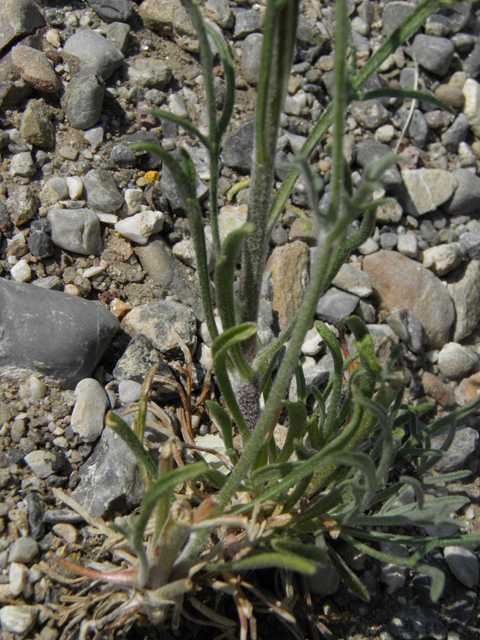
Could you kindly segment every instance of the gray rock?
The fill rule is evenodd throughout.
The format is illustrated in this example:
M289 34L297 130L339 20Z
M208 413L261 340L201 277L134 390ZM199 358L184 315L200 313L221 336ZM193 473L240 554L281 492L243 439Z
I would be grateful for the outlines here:
M314 366L303 367L303 371L307 390L307 398L312 392L312 388L315 387L317 388L321 385L328 381L331 372L319 363L318 365ZM295 376L292 380L289 391L289 401L296 402L298 401L296 377Z
M355 295L350 294L332 287L320 298L316 308L316 316L322 320L329 323L334 324L341 322L344 318L352 314L355 310L360 299Z
M463 59L463 71L467 74L468 78L477 78L480 74L480 41L477 36L474 41L474 45L470 53L464 61Z
M444 473L463 468L468 457L475 451L479 436L478 431L469 427L457 428L453 442L446 454L435 464L434 469L440 473ZM439 450L449 435L449 430L446 429L441 432L436 433L431 439L431 448Z
M208 13L216 24L217 24L223 29L230 29L234 26L235 19L234 15L227 0L207 0L205 7Z
M2 329L0 359L0 374L16 378L23 377L27 371L35 371L65 388L72 388L82 379L90 376L119 327L117 319L104 307L77 297L25 284L13 283L0 278L0 325Z
M252 85L256 86L259 80L260 74L261 56L264 34L250 34L244 41L242 45L242 69L246 80Z
M110 428L106 427L103 432L101 438L89 460L79 469L81 480L72 497L87 510L92 517L105 517L116 512L131 511L139 504L144 492L143 484L135 457L129 447Z
M57 203L58 201L67 199L69 195L67 184L65 178L58 176L54 176L46 182L40 193L40 199L43 205L49 205Z
M425 240L428 245L435 246L440 244L441 240L440 235L430 219L426 219L421 221L420 228L420 234L422 239ZM425 246L420 247L424 250L428 248Z
M45 25L43 16L36 3L32 0L6 0L2 5L0 12L0 50L2 50L11 42L21 36L26 35Z
M427 169L423 168L416 170L405 169L401 171L401 175L409 196L409 201L406 203L407 211L413 215L417 216L434 211L450 199L458 186L458 180L449 172L439 169Z
M158 145L160 143L158 130L147 131L145 130L141 130L125 137L121 144L142 143L146 142ZM145 170L152 170L159 169L162 165L162 161L160 157L152 153L141 150L134 153L141 158L142 168ZM166 129L168 121L162 121L162 129L164 133L164 137L168 138ZM161 183L161 191L167 195L164 191L163 183ZM162 179L167 172L164 171L162 174ZM180 196L176 197L180 200Z
M352 115L360 126L369 129L376 129L388 121L391 115L389 111L385 108L379 100L372 99L374 100L360 101L355 101L351 103L350 108Z
M32 561L39 552L39 547L36 541L29 536L25 536L14 541L11 546L9 551L8 560L10 563L14 562L26 564Z
M361 298L370 296L372 292L371 279L364 271L356 268L349 264L343 264L335 277L332 281L332 284L336 287Z
M19 228L34 218L38 210L40 204L34 190L28 185L23 185L13 186L9 187L9 196L6 201L6 205L12 222Z
M252 160L254 133L254 123L251 121L242 125L235 131L224 139L221 157L223 163L230 168L243 173L249 173L252 166Z
M424 339L424 333L422 325L419 319L413 312L408 309L402 309L387 317L386 321L396 334L406 345L413 353L418 353L422 351Z
M22 152L14 155L11 160L10 167L10 175L13 177L18 176L27 177L31 177L36 173L37 169L34 161L30 152Z
M175 379L169 367L162 357L159 351L155 348L147 337L141 333L134 336L128 345L124 353L118 361L113 372L113 377L121 382L129 380L141 384L153 365L159 364L157 375L174 380ZM155 382L153 388L156 395L172 397L174 395L170 386Z
M51 225L52 231L52 239L55 245L65 250L86 255L99 255L102 251L102 239L99 219L95 213L88 209L53 209L47 214L47 218Z
M150 88L164 89L172 78L172 70L167 64L160 62L155 58L138 58L127 66L127 79L135 86L140 86Z
M391 563L382 563L381 574L381 579L387 586L387 591L390 595L405 585L406 578L406 567L399 566ZM406 546L397 543L381 542L380 545L382 552L397 557L404 558L409 556L409 552Z
M467 255L470 260L478 260L480 257L480 232L478 229L477 231L473 231L462 234L460 240L460 245L465 255Z
M399 1L392 1L384 6L382 17L382 31L387 37L391 35L396 28L406 19L415 8L415 4L414 3Z
M383 205L378 207L377 212L377 221L385 223L393 223L398 224L402 218L403 212L403 208L397 201L392 199L389 203Z
M448 632L444 624L440 621L435 612L419 607L407 604L396 612L388 625L391 631L393 636L399 640L424 640L427 638L435 640L446 640Z
M30 100L22 116L20 131L21 135L26 142L32 144L45 148L52 148L55 144L55 127L51 120L51 111L46 105L43 99L38 100Z
M196 321L193 312L185 305L171 301L163 300L142 305L129 312L124 319L125 325L136 332L145 335L162 354L168 354L172 356L177 356L182 354L176 339L172 331L172 327L176 330L193 354L197 342L196 333Z
M106 22L116 22L114 21L124 22L128 21L132 12L132 8L130 0L87 0L89 5L100 18Z
M105 83L94 74L87 70L73 77L68 86L62 103L65 107L67 117L72 127L82 130L86 130L92 127L99 121L102 109L105 92Z
M11 60L20 74L22 79L36 89L44 92L56 94L60 91L61 85L51 62L43 52L34 48L22 44L18 44L11 50Z
M108 39L112 44L124 54L128 47L129 41L129 35L131 30L130 26L121 22L112 22L105 30L105 34Z
M404 255L413 259L417 257L418 253L418 242L416 237L412 234L407 234L398 236L397 246L397 250Z
M241 11L236 13L235 20L234 38L244 38L255 31L259 31L261 27L261 17L259 11L249 10Z
M423 114L419 109L415 109L407 129L406 134L413 145L423 149L427 143L430 131L430 128ZM396 117L399 121L401 128L404 126L409 116L409 110L405 108L402 108L397 111Z
M0 611L0 622L2 630L7 633L23 636L33 628L36 622L39 610L36 606L28 605L4 605Z
M93 208L103 212L110 213L118 210L123 205L124 199L117 187L110 172L100 169L91 169L83 178L84 187L86 194L88 204Z
M128 406L133 403L138 401L141 394L142 384L138 382L131 380L124 380L119 383L118 390L119 400L122 405Z
M393 232L389 232L385 233L381 233L380 238L380 245L382 249L393 250L397 246L398 238L397 234Z
M441 348L449 339L450 328L454 320L454 310L453 303L446 289L442 283L435 275L418 263L397 252L383 250L365 257L363 261L363 269L370 275L373 287L379 299L391 313L404 309L410 309L419 319L425 331L427 344L434 348Z
M459 342L470 335L480 321L480 261L473 259L471 261L462 266L449 276L448 281L448 289L455 306L456 318L453 337L454 342Z
M442 349L439 354L438 361L438 366L441 373L446 377L450 379L462 378L467 376L473 369L477 367L480 361L480 357L472 350L457 343L449 342Z
M443 145L449 150L456 152L460 143L466 139L469 129L469 125L467 117L461 112L450 127L442 134L441 139Z
M447 74L453 58L454 46L448 39L422 34L417 34L413 42L412 49L417 59L419 65L425 69L437 75L443 76Z
M454 269L464 259L464 253L460 244L461 243L450 243L432 247L424 251L423 256L423 265L427 268L431 269L437 276L442 276Z
M96 75L104 81L108 80L115 70L123 63L124 57L122 53L108 40L97 32L90 29L84 29L75 32L65 43L63 47L63 53L67 58L72 57L76 58L80 63L82 69L88 69L91 75Z
M45 479L54 474L57 461L56 455L50 451L36 450L27 454L23 459L38 478Z
M476 588L479 581L479 565L477 556L472 550L466 547L454 546L449 546L444 548L444 554L445 560L449 568L457 579L468 588Z
M138 161L136 154L128 145L123 142L113 147L110 157L110 160L119 166L123 168L131 168L136 166Z
M45 503L41 498L38 493L32 491L25 496L24 501L26 503L28 511L28 521L31 535L33 539L38 541L44 536L45 528L44 522L43 520L46 509Z
M54 253L54 244L50 236L42 230L35 230L30 232L27 241L29 250L32 255L37 258L42 259L49 257Z
M377 142L373 140L366 140L358 144L356 148L357 156L357 160L361 167L365 168L376 163L387 154L392 153L391 149L388 145ZM396 165L392 165L384 172L380 180L380 181L386 188L391 187L396 187L400 186L402 182L399 170Z
M144 0L141 5L139 12L146 26L159 33L165 36L180 35L195 36L195 31L187 12L184 8L179 0L170 0L163 2L158 2L158 0Z
M444 211L453 216L462 215L466 215L480 208L480 178L467 169L456 169L452 175L458 180L458 186L453 195L442 207Z
M192 309L196 316L200 321L204 320L204 315L202 302L197 289L190 281L185 268L172 254L170 247L160 237L152 236L146 245L136 247L136 253L140 259L142 266L152 279L166 289L176 294L181 301Z
M95 379L89 378L85 378L78 383L75 389L75 393L76 401L71 418L71 427L79 436L85 442L93 442L101 435L104 425L104 415L109 403L108 398L103 388Z
M312 592L323 597L335 594L340 586L340 578L330 563L329 563L324 567L319 567L314 575L308 577L308 581L311 592Z

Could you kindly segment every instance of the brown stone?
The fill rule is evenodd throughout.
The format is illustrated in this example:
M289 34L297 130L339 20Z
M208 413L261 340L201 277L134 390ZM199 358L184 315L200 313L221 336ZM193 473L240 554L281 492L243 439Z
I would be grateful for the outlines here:
M451 327L455 318L454 306L448 291L439 278L417 262L397 252L382 250L363 258L363 270L370 275L375 293L390 314L403 309L409 309L418 317L424 329L427 343L431 348L440 349L448 342Z
M462 406L470 402L476 398L480 390L480 373L476 373L469 377L470 378L465 378L455 389L455 394L456 400L458 405Z
M308 246L299 240L287 245L275 248L266 264L266 275L271 278L273 289L273 309L278 312L280 325L283 330L287 328L296 316L303 300L309 282L309 264L310 258Z
M24 81L29 83L35 89L49 93L58 93L61 87L60 81L53 68L52 64L43 52L37 50L23 45L18 45L11 51L12 60L14 64L19 70Z
M438 87L435 92L436 97L449 105L454 108L458 109L462 109L465 101L465 98L461 89L451 84L443 84Z
M450 408L456 405L456 401L453 393L449 386L446 384L439 378L435 375L429 372L425 372L422 377L422 382L425 393L427 395L437 402L443 407Z

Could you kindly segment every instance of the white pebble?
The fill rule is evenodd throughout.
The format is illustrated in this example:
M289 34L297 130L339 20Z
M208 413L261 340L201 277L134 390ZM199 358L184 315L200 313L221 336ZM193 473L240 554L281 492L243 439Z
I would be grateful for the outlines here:
M30 267L26 261L22 259L12 266L10 270L10 274L16 282L24 283L30 281L32 276L32 272Z
M16 634L23 635L33 628L37 618L38 610L36 606L18 605L13 605L9 606L4 606L0 611L0 620L2 631Z
M23 564L14 562L10 565L9 572L9 583L11 592L14 597L20 595L26 586L28 582L29 578L29 571L27 567Z
M77 200L81 196L84 187L83 182L81 178L76 176L68 177L67 176L66 180L69 196L71 200Z
M45 398L47 392L47 388L46 383L34 376L30 376L28 380L30 392L34 398L41 399Z
M93 152L95 152L101 144L104 138L104 131L102 127L95 127L85 132L84 137L90 144L92 148Z
M163 212L155 211L145 211L120 221L115 226L116 231L126 238L139 244L145 244L151 234L156 233L162 230L165 216Z
M71 427L80 437L85 442L90 442L94 441L101 435L104 425L104 417L105 411L108 405L108 398L102 386L94 378L87 378L80 381L75 388L76 403L71 418Z
M140 189L126 189L124 196L125 202L127 206L128 212L131 215L138 213L141 209L141 206L144 201L144 192Z

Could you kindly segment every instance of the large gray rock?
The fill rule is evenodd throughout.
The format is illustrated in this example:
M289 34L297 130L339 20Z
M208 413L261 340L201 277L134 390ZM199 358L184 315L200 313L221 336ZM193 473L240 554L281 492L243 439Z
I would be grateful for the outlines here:
M125 22L130 18L132 11L132 6L129 0L88 0L89 5L101 19L108 23L117 21L121 22Z
M422 34L418 34L415 38L412 47L414 53L419 65L428 71L441 76L445 76L448 71L453 58L454 50L454 46L449 39Z
M322 320L334 324L339 323L354 312L360 299L356 296L332 287L320 298L316 308L316 316Z
M479 436L478 431L470 427L457 428L453 442L445 455L441 457L434 467L437 472L444 473L453 471L463 468L468 457L475 451ZM449 435L449 428L448 428L436 434L431 439L431 448L439 450L443 445Z
M401 175L410 199L406 204L408 212L416 216L425 214L434 211L452 197L455 190L458 186L458 180L449 172L439 169L427 169L423 168L416 170L405 169L401 171Z
M45 22L43 16L34 0L5 0L2 4L0 11L0 50L3 50L10 42L19 37L31 33L36 29L44 26Z
M388 37L410 14L414 10L416 5L413 3L393 0L384 6L382 18L382 32Z
M19 378L31 371L36 372L65 388L74 388L79 381L91 375L119 326L117 319L104 307L74 296L25 284L14 283L0 278L0 325L2 329L0 340L0 375L8 377Z
M455 342L448 342L442 349L439 354L438 365L440 371L447 379L453 379L466 377L473 369L478 367L480 359L476 352Z
M254 135L254 122L247 122L239 127L238 129L224 139L222 152L221 156L222 162L230 168L234 169L242 173L249 173L252 166L252 159Z
M63 49L63 55L68 58L76 58L82 69L88 68L91 73L98 76L104 81L108 80L115 70L122 64L124 57L122 53L108 40L97 32L90 29L84 29L75 32L65 43Z
M390 313L404 309L409 309L418 317L424 329L427 344L433 348L442 348L449 338L450 329L454 321L455 314L453 303L444 285L435 275L418 263L399 253L381 250L364 258L363 265L364 270L370 275L373 287L379 299Z
M105 84L96 74L87 69L73 77L68 86L62 103L71 126L77 129L86 130L94 126L100 118L105 92Z

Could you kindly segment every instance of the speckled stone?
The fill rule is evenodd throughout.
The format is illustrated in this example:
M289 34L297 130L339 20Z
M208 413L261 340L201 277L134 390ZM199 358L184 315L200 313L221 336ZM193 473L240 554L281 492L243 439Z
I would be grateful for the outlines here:
M51 63L43 52L20 44L12 49L11 55L13 63L19 70L23 80L38 90L50 93L58 93L60 89L61 85Z

